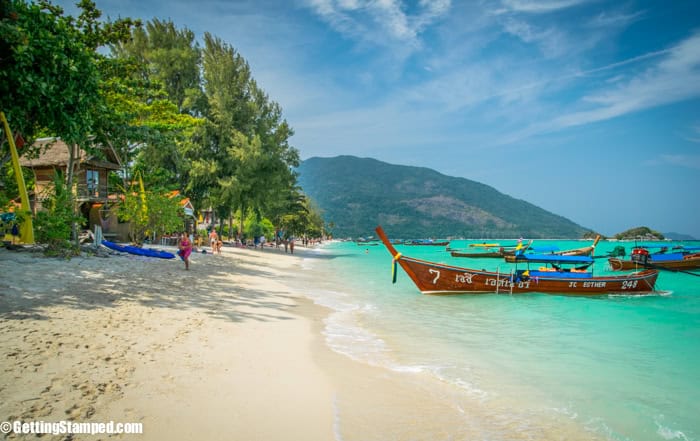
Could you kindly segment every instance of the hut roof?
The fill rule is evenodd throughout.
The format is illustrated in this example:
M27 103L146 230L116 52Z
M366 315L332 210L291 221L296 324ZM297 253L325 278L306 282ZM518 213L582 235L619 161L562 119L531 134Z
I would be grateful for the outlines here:
M68 145L59 138L43 138L38 140L32 145L40 149L39 157L30 158L24 157L20 158L20 164L25 167L33 168L50 167L66 167L69 161L69 152ZM78 148L78 158L79 163L107 169L120 169L118 157L111 148L98 148L104 155L105 159L101 158L97 155L88 154L84 149Z

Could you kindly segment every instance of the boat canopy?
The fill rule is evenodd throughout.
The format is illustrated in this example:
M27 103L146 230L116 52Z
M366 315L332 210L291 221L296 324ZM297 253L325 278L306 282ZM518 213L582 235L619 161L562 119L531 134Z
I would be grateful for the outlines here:
M652 262L659 262L668 261L683 260L685 255L686 254L680 253L668 253L666 254L655 254L651 255L651 258Z

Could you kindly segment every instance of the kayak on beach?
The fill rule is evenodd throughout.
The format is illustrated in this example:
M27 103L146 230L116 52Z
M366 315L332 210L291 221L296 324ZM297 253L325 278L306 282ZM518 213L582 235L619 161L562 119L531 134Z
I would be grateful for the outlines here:
M113 250L137 255L167 259L171 259L175 258L175 255L171 253L166 251L144 248L128 245L120 245L103 239L101 244Z

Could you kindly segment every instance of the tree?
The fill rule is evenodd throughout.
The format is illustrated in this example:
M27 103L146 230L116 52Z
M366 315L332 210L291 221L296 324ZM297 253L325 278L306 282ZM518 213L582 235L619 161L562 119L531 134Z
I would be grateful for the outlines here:
M2 53L0 76L0 94L3 98L3 108L14 129L21 133L30 141L42 130L58 135L71 144L83 139L91 130L93 121L91 111L101 99L98 90L99 79L94 54L94 49L88 46L71 19L62 16L62 10L45 2L28 4L22 0L10 0L9 5L0 18L0 46Z
M53 190L50 195L43 203L46 210L39 212L37 215L35 226L36 237L39 242L47 244L47 253L71 256L77 253L77 249L73 249L70 245L69 241L71 233L71 226L75 223L83 220L81 216L75 214L72 205L72 200L70 192L64 181L62 174L58 171L54 177Z
M123 41L111 46L112 53L115 57L123 59L131 58L137 61L141 68L140 74L143 79L162 85L168 97L176 106L180 113L188 113L194 116L201 115L206 103L202 92L200 71L201 51L196 43L194 33L187 28L177 29L172 21L163 21L154 19L146 23L145 28L136 28L128 41Z
M620 233L616 234L614 237L619 240L646 239L650 239L663 240L664 238L663 234L644 226L632 228Z
M127 38L132 27L141 24L130 19L121 19L114 22L99 23L100 12L91 0L81 0L78 5L82 12L77 19L63 16L63 10L46 0L41 0L36 4L28 4L23 0L10 0L8 6L0 10L0 50L3 56L2 63L8 63L8 67L0 70L0 91L8 118L17 130L31 141L40 130L61 137L69 147L69 158L66 176L66 186L71 190L76 157L79 145L88 151L94 151L89 140L102 116L102 121L109 121L109 116L103 95L100 91L101 78L99 66L104 57L97 51L98 47ZM74 236L77 241L76 227L74 223Z
M133 64L132 59L111 59L105 61L105 72L102 91L109 109L111 117L98 127L96 141L112 146L118 152L122 160L124 185L128 185L132 172L131 167L142 171L150 188L174 189L179 188L183 182L185 164L177 145L188 140L203 120L178 111L176 105L169 100L164 90L157 84L142 79L139 75L140 67Z
M293 197L288 200L288 204L280 220L280 225L286 230L296 236L321 237L324 233L324 221L320 209L315 205L311 199L301 193L297 187Z
M296 177L291 169L299 164L298 152L287 143L293 132L286 122L282 120L280 106L269 99L252 78L248 64L232 47L209 34L205 34L205 46L203 50L203 67L208 110L207 116L210 122L202 147L192 161L191 188L207 187L207 199L221 214L230 213L235 210L245 214L251 208L259 217L276 201L285 199L288 191L295 183Z
M257 215L254 212L250 211L246 217L244 223L244 230L243 228L244 237L252 239L263 235L269 238L274 237L275 227L269 219L265 218L258 219Z
M132 192L125 192L125 198L123 203L120 207L120 218L131 223L130 234L132 241L139 243L150 233L161 234L168 232L174 232L182 230L184 225L182 209L177 198L173 198L168 195L155 192L147 191L144 198L139 194Z

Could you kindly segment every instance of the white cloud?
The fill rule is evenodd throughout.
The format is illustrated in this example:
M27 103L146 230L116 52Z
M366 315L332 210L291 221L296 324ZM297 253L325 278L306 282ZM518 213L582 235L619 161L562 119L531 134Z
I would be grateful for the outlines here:
M336 31L349 38L366 43L370 43L381 46L398 42L415 47L420 47L420 34L429 26L449 12L451 5L451 0L439 0L435 1L423 0L419 1L419 10L415 15L410 15L405 12L407 8L401 0L307 0L307 6Z
M572 7L589 2L589 0L503 0L502 5L502 9L498 11L502 13L509 12L518 12L539 14L540 13L547 13Z
M604 12L606 11L600 13L588 22L588 26L593 28L624 27L641 19L646 15L646 11L638 11L633 13L615 12Z
M612 118L637 111L684 100L700 97L700 34L696 34L669 50L659 62L644 72L632 78L626 82L618 82L616 87L596 92L585 96L582 102L598 105L592 109L566 114L551 121L552 126L560 128L576 126Z
M531 24L525 21L509 17L504 22L503 26L505 31L510 34L529 44L533 44L539 47L543 55L547 58L555 58L570 53L571 49L574 45L570 43L569 38L564 32L554 27L550 27L542 29ZM577 44L581 44L580 40Z

